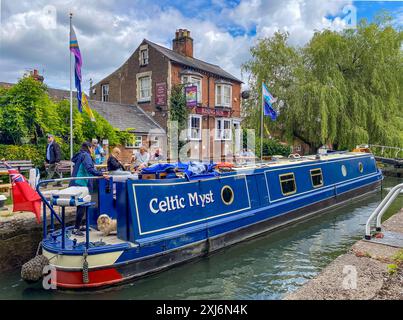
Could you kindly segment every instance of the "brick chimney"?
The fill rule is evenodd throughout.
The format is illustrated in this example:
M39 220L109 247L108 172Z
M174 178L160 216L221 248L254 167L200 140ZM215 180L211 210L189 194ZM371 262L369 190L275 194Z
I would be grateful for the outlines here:
M175 40L174 38L172 42L173 44L173 51L174 51L188 57L193 57L193 40L190 36L190 32L186 29L180 29L176 31L175 36Z
M39 74L37 69L34 69L34 70L30 72L31 77L35 80L39 81L39 82L43 83L44 79L44 77L43 76Z

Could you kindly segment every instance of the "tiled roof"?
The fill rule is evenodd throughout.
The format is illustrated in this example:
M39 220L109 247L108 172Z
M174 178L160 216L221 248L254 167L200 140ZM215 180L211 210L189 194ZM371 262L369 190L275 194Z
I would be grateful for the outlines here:
M220 77L242 83L242 81L238 79L229 73L227 72L217 65L211 64L195 58L185 56L165 47L161 46L150 41L144 38L144 42L145 42L160 52L169 59L174 62L203 71L205 71L216 75Z
M139 107L134 105L130 105L108 102L104 102L92 100L89 100L89 104L91 108L99 113L103 117L115 128L122 130L126 130L132 128L134 128L133 132L143 133L147 133L151 130L163 130L160 126Z
M51 88L48 87L47 90L50 98L55 100L59 100L70 99L70 91L68 90L59 89ZM15 85L14 83L0 82L0 87L10 88L14 86ZM76 91L73 91L73 99L76 99Z

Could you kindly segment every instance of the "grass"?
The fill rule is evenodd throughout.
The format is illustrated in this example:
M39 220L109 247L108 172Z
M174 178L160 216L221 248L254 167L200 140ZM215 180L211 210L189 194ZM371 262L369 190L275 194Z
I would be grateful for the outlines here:
M391 276L392 275L396 273L398 269L398 266L395 264L389 264L388 267L388 272Z
M392 258L393 260L399 264L401 264L403 261L403 249L400 249Z

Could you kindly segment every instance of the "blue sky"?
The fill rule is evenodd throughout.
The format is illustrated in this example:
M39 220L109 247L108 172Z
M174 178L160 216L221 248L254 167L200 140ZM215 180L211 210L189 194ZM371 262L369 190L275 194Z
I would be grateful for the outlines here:
M68 70L69 52L67 48L69 31L68 20L69 11L74 13L74 25L83 57L83 87L87 88L91 77L96 83L122 65L144 38L170 48L176 29L187 28L194 40L194 51L195 57L218 65L235 76L242 77L240 66L250 58L249 50L259 39L273 35L277 30L290 32L289 43L301 47L312 37L315 30L341 30L347 26L344 10L353 7L357 14L357 19L367 18L370 22L379 10L386 9L392 13L395 26L401 28L403 24L403 1L295 0L154 0L0 0L1 16L0 43L0 81L16 82L27 70L37 68L45 77L45 81L50 87L69 88Z

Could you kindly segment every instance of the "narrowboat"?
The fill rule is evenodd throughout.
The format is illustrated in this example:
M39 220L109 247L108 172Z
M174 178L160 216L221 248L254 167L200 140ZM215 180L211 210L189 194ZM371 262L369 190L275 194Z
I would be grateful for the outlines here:
M353 198L366 195L376 190L383 178L372 154L360 152L336 152L296 158L278 159L262 163L239 165L223 171L208 164L204 173L187 172L185 164L182 170L178 164L169 164L152 166L137 176L113 176L109 179L97 179L96 194L71 193L47 194L41 191L41 185L55 180L41 181L37 188L43 202L43 240L41 244L43 254L55 270L56 278L52 280L58 288L71 289L81 289L98 288L115 285L166 269L212 253L231 245L326 211L334 206L344 204ZM73 227L65 225L66 206L86 206L86 229L83 235L72 234ZM116 223L116 231L107 235L98 230L97 221L100 215L106 215ZM45 217L49 211L51 219ZM60 222L56 228L56 220Z

